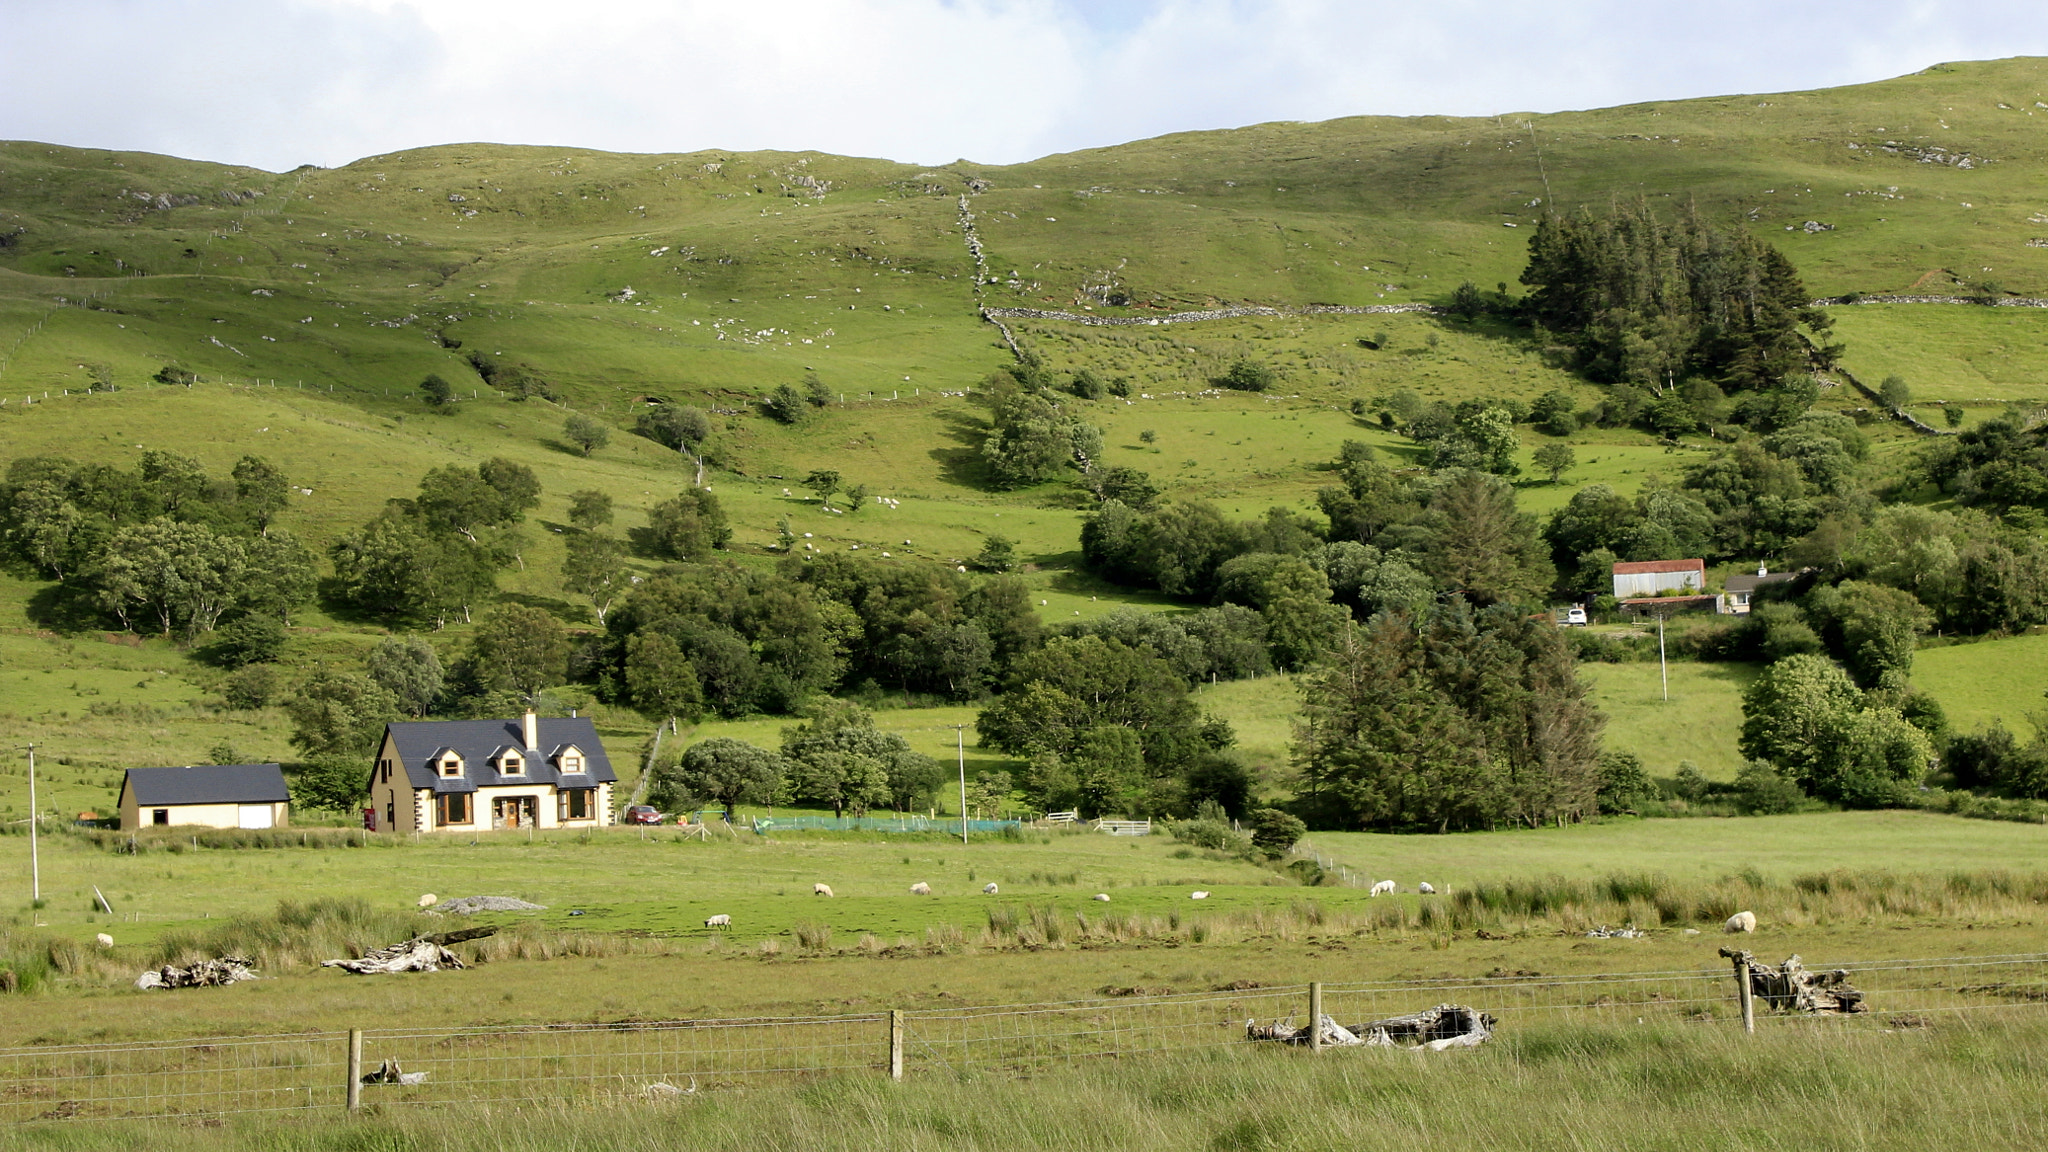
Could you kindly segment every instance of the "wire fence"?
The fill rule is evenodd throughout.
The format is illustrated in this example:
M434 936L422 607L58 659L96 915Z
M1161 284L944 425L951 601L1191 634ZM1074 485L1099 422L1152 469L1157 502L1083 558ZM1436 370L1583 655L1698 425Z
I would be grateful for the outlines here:
M1456 1002L1490 1013L1504 1032L1547 1023L1742 1025L1735 984L1727 968L1548 977L1506 972L1475 978L1236 987L1201 993L1113 996L1078 1001L825 1016L587 1023L512 1027L399 1029L0 1049L0 1122L208 1116L232 1113L340 1110L354 1105L598 1104L654 1101L774 1079L841 1074L897 1076L1020 1075L1101 1058L1129 1058L1245 1046L1248 1022L1308 1021L1310 997L1319 994L1324 1013L1347 1027ZM1847 969L1868 1010L1853 1017L1758 1010L1759 1024L1823 1023L1838 1027L1899 1027L1955 1014L1975 1018L2036 1013L2048 1002L2048 953L1814 965Z

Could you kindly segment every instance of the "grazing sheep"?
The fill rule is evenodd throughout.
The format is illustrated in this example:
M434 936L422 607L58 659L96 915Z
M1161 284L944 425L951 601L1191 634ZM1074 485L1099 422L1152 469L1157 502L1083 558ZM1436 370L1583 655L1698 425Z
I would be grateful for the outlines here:
M1092 899L1099 902L1110 902L1110 897L1104 893L1097 893Z
M1757 919L1753 912L1745 910L1737 913L1729 918L1724 924L1724 933L1753 933L1756 927Z
M1376 897L1382 894L1394 894L1397 890L1396 882L1389 880L1382 880L1373 884L1369 893L1369 897Z
M932 890L929 884L925 882L918 882L910 887L909 892L914 895L927 896L932 895Z
M109 934L103 933L98 933L95 938L97 944L102 947L112 947L114 944L114 940Z
M813 892L814 896L834 897L834 893L832 889L829 885L822 883L814 883Z
M1435 890L1433 886L1427 882L1420 882L1417 887L1420 894L1434 894Z
M1198 890L1191 893L1190 898L1194 900L1202 900L1208 898L1210 892Z
M439 902L438 896L432 893L422 894L418 899L417 904L418 908L425 909L431 907Z
M989 882L982 890L985 895L996 895L998 892L998 885L994 882Z
M729 914L719 914L707 918L704 922L705 928L730 928L733 920Z

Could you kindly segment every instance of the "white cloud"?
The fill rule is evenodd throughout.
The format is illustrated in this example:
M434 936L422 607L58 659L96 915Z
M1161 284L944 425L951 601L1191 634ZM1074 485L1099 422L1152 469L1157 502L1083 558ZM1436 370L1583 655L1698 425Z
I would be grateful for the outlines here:
M962 156L998 163L1173 131L1361 114L1466 114L1566 108L1742 91L1773 91L1881 79L1943 60L2048 52L2048 8L2033 0L1868 0L1864 2L1591 0L1567 6L1466 0L792 0L744 5L725 0L252 0L0 0L0 136L155 151L283 169L305 161L329 165L409 146L474 139L654 152L730 148L812 149L934 163Z

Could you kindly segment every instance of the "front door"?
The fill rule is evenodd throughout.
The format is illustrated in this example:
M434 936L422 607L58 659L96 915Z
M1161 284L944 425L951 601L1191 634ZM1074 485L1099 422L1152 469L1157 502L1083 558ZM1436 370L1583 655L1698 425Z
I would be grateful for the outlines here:
M500 797L493 800L493 828L514 828L534 826L537 822L537 798L528 797Z

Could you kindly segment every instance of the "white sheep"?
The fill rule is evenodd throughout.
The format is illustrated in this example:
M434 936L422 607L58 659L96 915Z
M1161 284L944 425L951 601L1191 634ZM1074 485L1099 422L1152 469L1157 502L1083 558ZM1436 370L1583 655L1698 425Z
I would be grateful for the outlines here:
M420 896L417 901L417 906L422 909L431 907L439 902L438 897L432 893L428 893Z
M719 914L707 918L704 922L705 928L730 928L733 920L729 914Z
M996 895L998 892L998 885L994 882L989 882L982 890L985 895Z
M98 933L95 937L96 943L102 947L112 947L114 944L114 940L109 934L103 933Z
M829 885L822 883L814 883L813 894L815 896L833 897L834 893L832 889Z
M1376 897L1382 894L1394 894L1397 890L1396 882L1392 880L1382 880L1373 884L1369 893L1369 897Z
M1418 892L1422 894L1434 894L1436 890L1432 885L1427 882L1419 882L1417 886Z
M925 882L919 882L912 885L909 890L912 895L928 896L932 894L932 890L929 884Z
M1724 924L1724 933L1751 933L1755 931L1757 919L1753 912L1745 910L1737 913L1729 918Z
M1197 900L1201 900L1209 898L1210 892L1198 890L1191 893L1190 899Z
M1100 902L1110 902L1110 897L1104 893L1099 893L1092 897L1092 900Z

